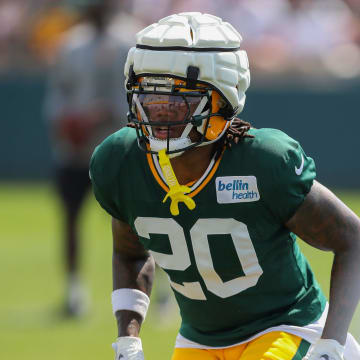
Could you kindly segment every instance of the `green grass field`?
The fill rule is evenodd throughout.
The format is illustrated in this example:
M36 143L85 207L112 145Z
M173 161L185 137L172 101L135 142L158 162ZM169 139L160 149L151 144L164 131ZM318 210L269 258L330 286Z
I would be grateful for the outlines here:
M0 263L0 359L19 360L43 360L114 359L111 344L116 335L116 328L110 305L111 283L111 233L109 218L98 206L92 198L88 199L81 218L82 254L82 273L87 286L91 293L91 312L81 320L71 320L61 317L59 313L64 284L61 239L61 219L59 205L51 187L46 184L21 184L17 185L1 184L0 189L0 236L1 240ZM160 324L152 308L142 330L143 342L146 360L165 360L170 358L178 326L178 318L175 314L173 323ZM329 275L332 256L301 244L326 294L329 288ZM360 215L360 192L336 192L356 213ZM360 339L360 310L359 308L351 325L351 332Z

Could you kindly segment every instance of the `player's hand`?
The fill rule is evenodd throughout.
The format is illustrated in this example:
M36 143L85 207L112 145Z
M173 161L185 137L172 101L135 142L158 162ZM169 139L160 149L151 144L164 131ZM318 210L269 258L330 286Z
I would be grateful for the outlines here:
M344 347L338 341L330 339L319 339L316 343L311 346L307 354L302 360L344 360L343 354L344 352Z
M127 336L125 337L118 337L115 343L111 344L115 352L115 360L144 360L144 356L142 348L142 343L140 337Z

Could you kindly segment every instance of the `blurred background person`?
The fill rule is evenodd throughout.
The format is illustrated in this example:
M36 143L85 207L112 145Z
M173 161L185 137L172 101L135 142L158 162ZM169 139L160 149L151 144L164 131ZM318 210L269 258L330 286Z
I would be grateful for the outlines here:
M69 0L68 4L76 10L79 16L78 24L67 32L63 37L49 75L49 85L45 103L45 113L50 132L51 144L54 151L55 182L64 210L64 244L66 276L66 289L64 297L64 308L67 315L81 315L86 311L88 299L79 275L80 245L78 226L79 213L90 186L88 167L90 155L97 144L109 134L125 125L127 108L124 87L123 68L129 46L125 34L118 30L110 15L114 14L115 4L112 0Z
M9 69L25 67L26 65L22 60L22 56L26 47L26 38L25 34L29 24L26 20L26 16L28 8L27 4L20 0L16 0L12 1L8 0L4 0L0 2L0 71L5 74Z
M46 64L52 63L57 52L57 49L60 45L64 32L74 25L80 20L77 12L72 7L68 6L62 1L56 1L52 3L47 2L41 7L38 10L34 15L31 23L29 39L29 46L35 58Z

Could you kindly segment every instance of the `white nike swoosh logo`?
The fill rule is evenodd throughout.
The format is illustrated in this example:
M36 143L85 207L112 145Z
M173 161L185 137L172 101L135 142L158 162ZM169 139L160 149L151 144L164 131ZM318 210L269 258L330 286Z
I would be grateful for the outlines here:
M300 167L298 169L295 165L295 171L296 175L300 176L302 174L304 165L304 159L303 155L301 155L302 159Z

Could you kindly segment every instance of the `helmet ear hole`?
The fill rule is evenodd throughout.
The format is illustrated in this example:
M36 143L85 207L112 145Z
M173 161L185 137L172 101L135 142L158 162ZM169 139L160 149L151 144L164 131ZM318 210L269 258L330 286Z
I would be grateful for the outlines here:
M230 119L234 117L235 114L234 113L233 109L230 108L232 107L226 106L224 107L219 109L218 113L223 117L226 119Z
M217 113L221 116L225 118L226 120L231 119L235 116L234 112L232 108L218 92L213 91L212 96L212 112Z

